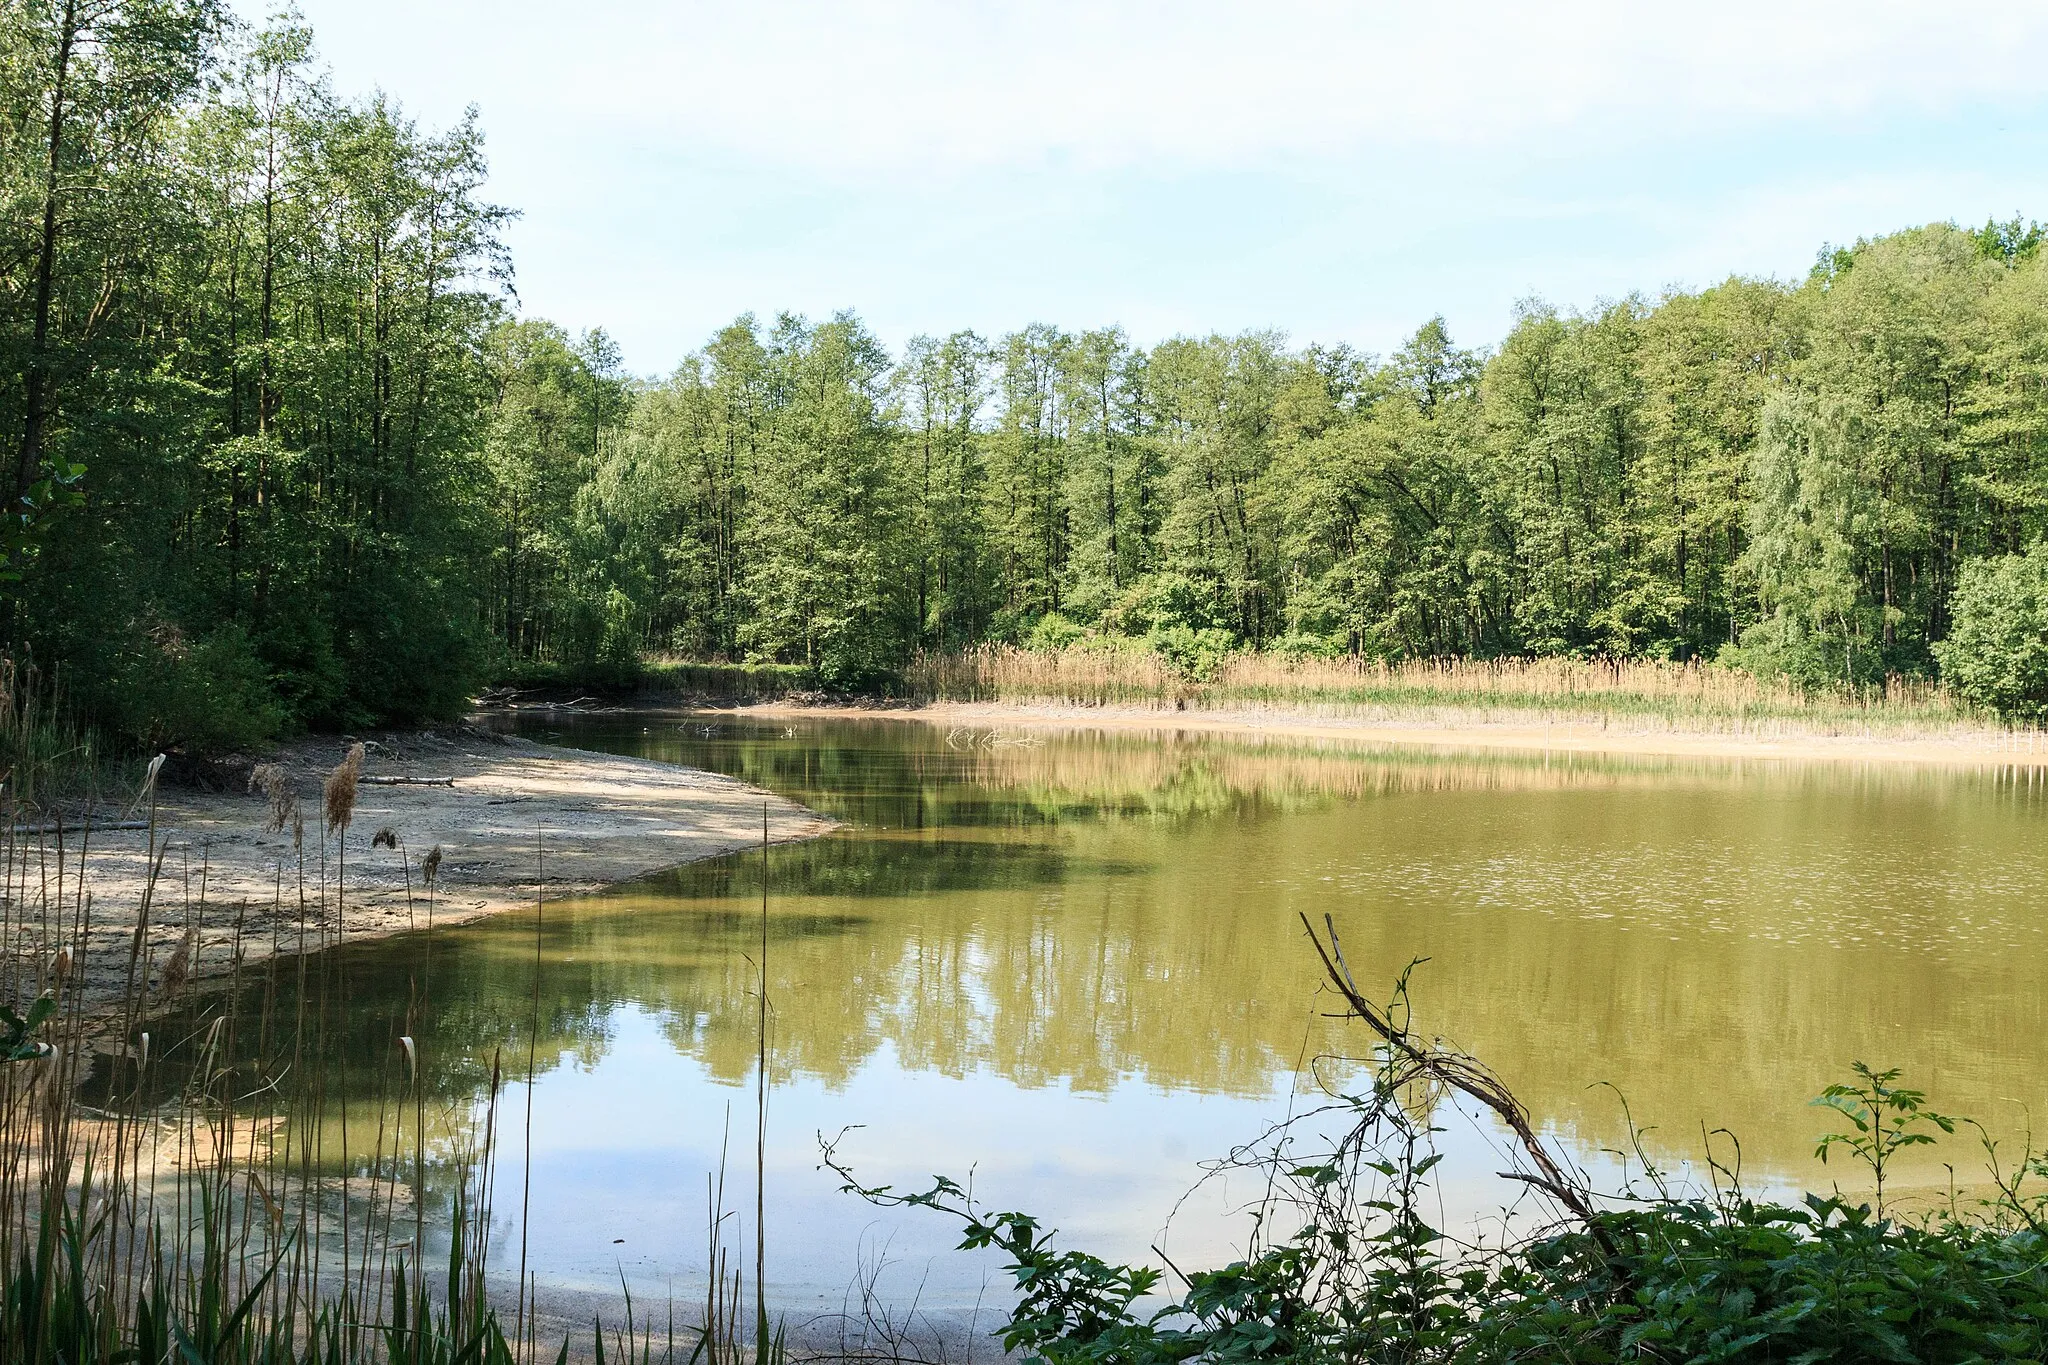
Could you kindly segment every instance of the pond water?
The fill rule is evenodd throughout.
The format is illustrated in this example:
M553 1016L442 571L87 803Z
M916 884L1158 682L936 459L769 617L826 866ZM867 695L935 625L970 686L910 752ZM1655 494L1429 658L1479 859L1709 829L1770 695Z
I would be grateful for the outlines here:
M2041 964L2048 937L2048 796L2027 771L1427 753L1177 734L952 731L907 721L637 715L523 720L535 738L705 767L749 779L845 821L840 833L766 856L771 1093L766 1147L769 1281L790 1312L838 1308L857 1274L884 1264L882 1294L951 1310L998 1293L993 1258L952 1253L957 1230L932 1214L878 1212L818 1167L822 1133L867 1183L919 1187L936 1171L967 1178L991 1206L1032 1210L1074 1243L1120 1258L1202 1263L1241 1236L1245 1187L1215 1180L1181 1203L1213 1159L1303 1103L1308 1060L1365 1046L1329 1019L1299 915L1333 916L1361 982L1380 992L1413 959L1417 1019L1491 1063L1555 1137L1600 1176L1629 1137L1622 1095L1650 1153L1677 1164L1697 1155L1705 1127L1734 1130L1752 1183L1821 1184L1842 1174L1811 1161L1821 1119L1805 1102L1857 1059L1903 1068L1940 1108L2014 1131L2048 1096ZM356 1087L388 1086L396 1034L410 1031L437 1108L472 1113L497 1054L513 1080L500 1104L497 1256L516 1259L525 1179L529 1269L555 1288L697 1297L705 1274L708 1183L729 1147L725 1200L751 1226L762 854L689 866L525 916L353 947L331 962L334 1054L356 1059ZM1450 1216L1473 1216L1509 1201L1486 1132L1448 1123ZM1943 1159L1973 1164L1965 1146L1921 1160L1928 1181ZM529 1043L536 1057L528 1147L524 1077Z

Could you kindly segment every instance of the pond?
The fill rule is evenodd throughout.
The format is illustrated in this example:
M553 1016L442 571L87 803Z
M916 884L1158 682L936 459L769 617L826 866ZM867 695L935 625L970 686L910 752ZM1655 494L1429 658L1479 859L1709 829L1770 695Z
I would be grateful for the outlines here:
M1205 1165L1304 1103L1309 1062L1366 1045L1331 1019L1299 916L1333 916L1361 982L1380 993L1413 960L1417 1020L1489 1062L1564 1146L1603 1179L1639 1124L1645 1151L1683 1171L1712 1127L1739 1135L1745 1177L1756 1185L1822 1184L1845 1174L1811 1159L1822 1118L1805 1102L1857 1059L1903 1068L1940 1108L2014 1131L2048 1095L2041 965L2048 924L2044 791L2027 771L1442 753L1169 733L950 730L908 721L638 714L522 718L534 738L709 768L780 792L846 822L833 836L767 853L768 1271L774 1298L793 1314L835 1311L863 1274L889 1299L952 1312L1001 1293L993 1259L951 1252L957 1230L930 1213L884 1213L847 1194L818 1160L822 1134L866 1183L920 1188L934 1172L968 1178L990 1206L1034 1211L1070 1243L1131 1260L1213 1261L1243 1234L1244 1179L1201 1181ZM559 1292L701 1295L714 1174L725 1165L724 1204L752 1226L762 853L692 865L542 911L349 948L323 965L332 1055L354 1060L355 1089L388 1084L396 1035L413 1035L427 1088L441 1112L474 1113L496 1057L511 1081L500 1101L495 1251L501 1270L516 1266L524 1205L528 1270ZM1447 1122L1449 1217L1476 1217L1509 1201L1486 1132ZM1915 1178L1937 1183L1942 1160L1975 1169L1964 1144L1920 1160Z

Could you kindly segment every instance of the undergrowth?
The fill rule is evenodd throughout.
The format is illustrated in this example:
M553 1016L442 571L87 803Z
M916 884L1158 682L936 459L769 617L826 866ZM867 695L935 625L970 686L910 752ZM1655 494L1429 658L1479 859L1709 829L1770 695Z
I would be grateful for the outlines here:
M856 1192L881 1205L930 1209L960 1222L965 1250L992 1249L1004 1255L1018 1298L999 1336L1006 1351L1045 1365L1174 1365L1186 1361L1301 1365L1676 1362L1915 1362L2040 1361L2048 1356L2048 1156L2029 1149L2015 1166L1983 1137L1993 1197L1909 1219L1834 1192L1783 1204L1745 1194L1733 1152L1709 1159L1710 1187L1681 1190L1636 1146L1626 1188L1603 1195L1540 1135L1519 1102L1478 1062L1414 1031L1405 972L1383 1007L1358 990L1328 922L1317 944L1342 1011L1371 1030L1374 1045L1359 1071L1366 1085L1328 1089L1326 1106L1283 1124L1224 1164L1255 1171L1264 1189L1248 1254L1223 1268L1173 1273L1178 1287L1165 1294L1166 1273L1065 1248L1030 1214L987 1211L960 1182L942 1177L919 1193L862 1187L825 1146L825 1161ZM1442 1117L1480 1112L1504 1135L1516 1165L1504 1174L1525 1231L1486 1245L1433 1224ZM1896 1152L1955 1128L1891 1073L1858 1066L1855 1078L1815 1101L1849 1126L1823 1137L1820 1149L1852 1155L1881 1179Z

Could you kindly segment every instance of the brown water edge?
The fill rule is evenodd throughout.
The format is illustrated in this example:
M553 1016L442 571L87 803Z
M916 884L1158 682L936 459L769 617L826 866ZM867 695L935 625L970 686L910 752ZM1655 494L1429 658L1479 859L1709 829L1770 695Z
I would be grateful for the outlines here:
M1689 728L1654 716L1619 715L1599 721L1568 712L1553 720L1524 712L1453 707L1404 708L1223 705L1180 711L1169 705L1074 705L1040 702L939 702L853 705L773 702L730 709L723 714L766 720L804 716L851 718L887 716L950 727L1000 727L1313 739L1426 750L1896 763L1983 768L2012 767L2048 768L2048 739L2040 731L1958 727L1945 732L1897 735L1846 728L1830 734L1795 720L1761 717L1738 731Z

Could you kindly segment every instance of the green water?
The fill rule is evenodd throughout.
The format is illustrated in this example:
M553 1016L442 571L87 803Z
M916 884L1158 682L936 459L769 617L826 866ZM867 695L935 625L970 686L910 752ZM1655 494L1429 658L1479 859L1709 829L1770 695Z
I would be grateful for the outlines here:
M1173 1215L1202 1166L1295 1105L1305 1059L1362 1045L1318 1014L1317 973L1297 916L1333 915L1361 980L1377 986L1415 958L1419 1020L1488 1060L1556 1136L1599 1175L1627 1136L1618 1090L1660 1159L1696 1155L1703 1125L1739 1133L1747 1174L1766 1184L1829 1179L1810 1159L1820 1120L1804 1102L1857 1058L1904 1067L1942 1108L2013 1129L2048 1100L2041 971L2048 907L2044 793L2025 772L1396 753L1191 736L953 731L911 723L634 715L525 723L537 738L711 768L752 780L846 821L841 833L769 857L769 1276L792 1309L835 1309L858 1266L888 1261L884 1292L939 1303L972 1301L991 1265L949 1252L953 1230L933 1219L877 1214L817 1167L818 1136L851 1128L839 1146L864 1179L910 1186L936 1171L966 1175L993 1205L1032 1209L1081 1243L1144 1260L1155 1242L1181 1261L1223 1253L1242 1226L1226 1216L1253 1191L1216 1181ZM531 1172L530 1268L564 1287L690 1285L703 1275L708 1174L731 1141L727 1202L751 1214L760 854L684 867L598 897L434 934L353 948L335 962L331 1055L354 1060L357 1090L388 1084L396 1034L413 1033L437 1111L465 1114L483 1092L494 1052L523 1079L539 980L530 1167L520 1083L506 1091L498 1199L500 1253L515 1245L521 1211L511 1174ZM1448 1134L1451 1203L1471 1213L1505 1202L1483 1134Z

